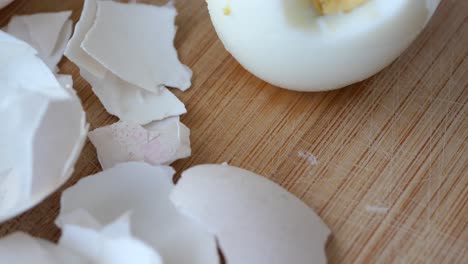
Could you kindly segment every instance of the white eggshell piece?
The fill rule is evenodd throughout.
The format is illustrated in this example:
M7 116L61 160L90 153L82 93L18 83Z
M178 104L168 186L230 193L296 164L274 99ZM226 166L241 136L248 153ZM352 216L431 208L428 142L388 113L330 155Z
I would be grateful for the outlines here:
M260 78L276 86L299 91L320 91L340 88L365 79L375 74L391 63L404 51L423 29L440 1L434 0L371 0L349 12L326 16L319 16L311 1L255 0L207 0L209 12L218 35L228 51L249 71Z
M0 239L0 255L2 256L2 260L6 263L20 263L24 264L35 263L55 263L48 254L40 245L35 239L26 234L22 233L14 233L4 238ZM24 254L24 250L27 250L28 254ZM23 254L18 254L22 252Z
M74 33L72 37L69 42L65 51L65 56L77 65L81 70L85 70L100 79L104 78L104 76L107 71L107 69L86 53L80 46L90 28L91 28L94 22L96 17L97 5L97 0L85 0L83 8L80 19L75 27ZM100 0L103 1L110 1L108 0Z
M48 65L50 69L56 72L60 71L57 67L57 66L63 57L66 48L73 31L73 23L71 20L67 20L64 25L61 32L60 32L55 49L51 55L47 58L42 58L47 65Z
M155 264L162 263L161 257L150 247L132 236L130 230L129 215L125 214L108 225L97 230L74 225L67 224L62 227L62 237L60 238L59 245L74 251L80 255L90 259L92 263L133 264L131 263L148 264Z
M0 239L0 254L2 263L29 264L33 263L36 264L60 264L64 263L71 264L80 264L89 263L87 260L76 255L72 252L64 248L60 248L50 242L32 237L24 233L17 232Z
M69 38L70 38L72 31L72 23L69 19L72 11L62 11L64 12L48 13L40 13L31 15L13 16L7 27L8 33L28 43L38 51L38 56L48 65L51 70L55 70L56 66L62 57Z
M186 113L185 107L181 101L166 88L162 86L152 88L151 91L146 90L141 87L126 81L109 70L82 49L81 45L86 35L95 22L97 10L97 0L86 0L84 4L83 11L80 19L75 28L75 32L68 44L65 54L68 58L80 67L81 74L91 85L93 90L109 113L118 117L123 121L134 122L143 125L172 116L177 116ZM166 58L162 57L157 60L158 65L166 69L170 67L170 63L168 64L160 59ZM124 61L126 59L118 57L122 54L119 47L119 52L113 54ZM150 51L151 52L160 46L151 46ZM112 42L111 48L116 46ZM174 21L170 21L171 25L173 26ZM167 58L166 50L163 51ZM147 74L141 72L137 74ZM124 53L131 52L126 50ZM122 65L121 61L117 64ZM105 0L100 2L109 1Z
M6 6L12 2L14 1L12 0L0 0L0 9Z
M187 111L183 103L171 92L167 88L162 87L156 92L150 92L122 80L110 72L105 72L105 77L101 79L82 69L81 74L91 85L93 90L109 113L118 117L123 121L132 122L144 125L156 120L161 120L173 116L178 116L186 113Z
M112 167L119 163L131 161L142 161L154 165L167 165L179 159L185 158L191 156L190 141L190 131L185 125L180 122L178 116L160 121L151 123L143 127L135 123L125 122L120 121L112 125L99 128L89 132L89 138L97 150L98 158L103 169L107 169Z
M102 229L102 225L92 216L85 210L81 208L71 212L62 214L61 213L60 218L56 219L56 222L57 226L71 225L89 229L98 230Z
M92 262L87 258L83 256L79 256L76 252L70 250L64 247L58 246L55 244L53 244L48 241L36 238L37 241L40 245L51 257L56 262L47 262L43 264L65 264L63 263L70 264L99 264ZM39 262L35 261L33 262L29 262L27 263L42 264ZM24 250L20 252L27 252Z
M24 53L36 54L37 52L35 49L25 42L20 40L9 34L8 34L2 30L0 30L0 44L2 48L1 50L0 48L0 54L1 58L6 59L14 57L18 55L19 54L26 54Z
M216 235L227 262L231 264L263 264L306 263L326 263L326 257L324 247L330 233L329 229L315 213L307 205L278 185L265 178L248 171L227 165L200 165L192 168L184 172L171 195L171 199L180 211L192 217L209 228Z
M71 176L75 162L80 153L86 138L87 130L85 115L78 98L73 90L62 87L49 69L35 54L33 49L24 49L21 42L17 48L7 36L0 33L0 84L2 88L0 92L0 120L4 120L5 124L0 131L0 198L0 222L8 219L32 207L54 191Z
M174 170L169 167L153 167L149 164L132 162L120 164L110 169L83 179L74 186L64 192L61 201L61 211L57 223L62 228L67 225L62 216L79 209L85 210L97 221L103 225L107 225L130 210L130 218L129 216L131 235L150 246L161 255L164 263L218 264L219 260L215 238L199 224L181 214L176 209L169 199L169 195L174 186L172 180Z
M82 49L106 68L123 80L149 91L158 92L160 88L164 86L178 88L186 91L191 85L191 79L192 73L190 69L179 61L176 49L173 44L176 32L175 19L177 12L173 5L157 6L142 4L127 4L110 1L97 1L98 7L95 22L85 37L81 45Z
M69 92L63 89L52 72L50 70L35 54L34 49L25 51L25 52L15 54L15 56L11 56L8 52L10 50L8 46L5 46L0 43L0 49L3 49L4 53L0 53L0 80L4 86L12 87L10 88L1 90L0 95L16 93L18 91L23 91L38 94L59 100L60 99L65 99L69 97ZM12 53L15 53L16 47L12 49ZM34 51L34 53L29 52ZM0 98L5 100L5 98Z

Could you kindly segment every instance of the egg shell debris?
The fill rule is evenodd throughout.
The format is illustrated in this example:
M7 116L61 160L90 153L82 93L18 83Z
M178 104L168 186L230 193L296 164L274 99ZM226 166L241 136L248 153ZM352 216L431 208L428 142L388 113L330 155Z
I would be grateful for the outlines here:
M162 6L157 6L135 3L126 4L108 0L99 1L93 0L86 0L81 17L75 28L75 32L70 41L65 52L66 56L79 67L82 75L91 85L93 90L109 113L118 116L122 121L133 122L143 125L172 116L178 116L187 112L183 103L166 88L171 87L186 90L191 86L192 71L180 62L173 44L176 32L175 19L177 12L172 3Z

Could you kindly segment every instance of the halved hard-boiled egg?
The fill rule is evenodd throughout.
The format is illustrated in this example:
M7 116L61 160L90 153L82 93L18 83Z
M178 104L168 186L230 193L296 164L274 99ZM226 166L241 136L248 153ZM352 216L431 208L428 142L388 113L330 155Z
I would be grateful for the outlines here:
M209 12L216 31L228 51L249 71L260 78L276 86L299 91L319 91L337 89L365 79L375 74L393 62L411 43L423 29L433 14L440 0L271 0L207 0Z

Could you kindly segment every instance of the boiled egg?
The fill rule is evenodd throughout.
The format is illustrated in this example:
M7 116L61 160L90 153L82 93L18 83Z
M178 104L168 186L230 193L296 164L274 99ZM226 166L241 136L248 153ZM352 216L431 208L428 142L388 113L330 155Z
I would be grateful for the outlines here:
M393 62L414 40L423 29L433 14L441 0L267 0L207 0L209 12L214 26L226 49L249 71L258 77L276 86L299 91L320 91L336 89L361 81L375 74Z

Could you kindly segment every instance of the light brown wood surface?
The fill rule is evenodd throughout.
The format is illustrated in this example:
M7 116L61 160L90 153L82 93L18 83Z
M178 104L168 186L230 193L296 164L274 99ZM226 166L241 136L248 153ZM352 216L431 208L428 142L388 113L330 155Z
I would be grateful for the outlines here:
M315 209L334 232L327 248L330 263L468 263L468 118L467 114L468 88L468 0L444 0L430 24L413 45L391 66L370 79L338 91L319 93L301 93L282 90L267 84L247 72L226 52L213 30L204 0L179 0L176 5L180 13L176 21L179 27L176 43L182 61L194 70L193 87L185 93L175 92L186 104L188 112L182 119L192 130L193 157L173 164L178 172L196 164L228 162L263 175L282 185ZM57 192L34 209L0 226L1 236L19 230L56 241L60 234L53 222L58 212L60 192ZM82 6L82 0L18 0L0 12L0 26L5 25L13 14L24 14L49 11L73 10L73 20L78 21ZM92 128L110 124L118 120L107 113L73 64L64 58L60 66L61 72L72 74ZM94 147L88 142L76 167L76 172L65 188L71 185L81 178L100 171ZM388 212L369 212L368 206L388 207ZM310 153L317 158L317 165L313 159Z

